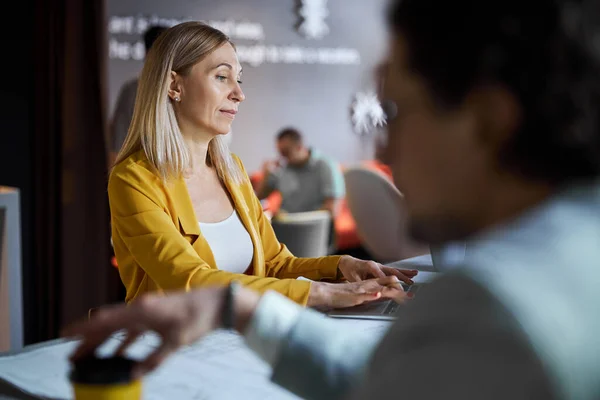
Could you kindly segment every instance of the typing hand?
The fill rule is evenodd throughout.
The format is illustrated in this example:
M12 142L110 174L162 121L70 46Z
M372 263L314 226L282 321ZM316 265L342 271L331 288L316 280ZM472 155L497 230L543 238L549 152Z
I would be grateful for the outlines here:
M417 275L418 271L416 270L405 270L384 266L373 261L368 261L362 260L349 256L343 256L340 260L338 268L342 275L350 282L356 282L372 278L382 278L388 276L395 276L400 280L409 285L413 283L412 279Z
M308 305L319 308L343 308L350 307L383 298L393 299L397 302L403 302L407 297L397 277L395 276L386 276L382 278L364 280L356 282L340 283L336 283L313 282L309 298Z

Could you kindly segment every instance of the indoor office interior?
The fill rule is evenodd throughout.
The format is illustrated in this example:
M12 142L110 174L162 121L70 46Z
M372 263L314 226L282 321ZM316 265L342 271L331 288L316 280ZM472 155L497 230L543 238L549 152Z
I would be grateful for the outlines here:
M515 11L499 22L466 0L459 2L496 22L466 24L464 29L484 32L481 36L453 33L459 39L438 48L432 43L443 34L408 34L420 24L392 9L396 0L81 0L23 0L15 3L16 17L3 26L3 51L6 55L0 115L0 398L80 398L70 356L79 343L63 336L65 327L96 320L97 311L134 309L141 299L217 287L225 290L215 334L186 345L142 381L146 398L276 399L327 398L326 389L338 393L346 378L357 398L387 398L382 390L370 397L354 387L353 365L372 358L326 338L330 335L369 337L364 347L388 331L405 305L431 282L451 276L436 288L451 299L446 309L435 307L433 295L419 313L436 315L436 324L415 318L420 338L438 338L441 348L461 336L476 349L455 365L466 376L489 376L481 361L479 333L497 350L519 348L515 359L488 352L500 375L526 377L540 385L514 381L523 398L594 398L594 379L580 370L582 364L600 367L598 349L585 353L600 325L596 317L567 330L574 307L586 311L595 298L587 284L598 281L600 238L599 189L600 131L587 96L596 86L585 82L591 74L577 46L569 47L573 32L549 17L535 33L528 29L549 14ZM425 139L404 140L415 151L399 162L399 138L390 146L389 126L423 106L423 99L402 103L384 96L415 95L413 85L398 91L393 69L399 47L426 60L412 65L410 80L439 74L422 92L434 93L431 109L455 112L454 98L467 97L463 125L452 119L417 121ZM445 205L422 194L463 202L456 209L477 220L471 225L450 218L428 230L411 229L408 200L399 184L397 164L421 166L400 171L404 182L414 191L412 210ZM293 332L292 318L316 329L302 331L313 345L296 365L317 365L297 386L278 370L291 367L274 361L294 353L273 338ZM460 39L477 43L458 55L484 71L470 80L471 69L430 67L453 58L426 55L447 52ZM233 317L237 285L263 295L253 306L251 318ZM140 341L129 348L135 360L162 348L141 331L162 332L147 327L129 328ZM581 284L581 302L550 295L539 287L562 279L572 287ZM442 140L423 153L440 159L418 162L429 128L460 136L456 143ZM483 398L496 383L472 378L475 383L452 388L464 398ZM435 177L445 193L408 175L431 179L434 174L452 178L453 168L468 177L454 185L466 195L452 194L452 183ZM337 301L335 285L353 285L353 297L366 294L368 281L378 286L372 299ZM565 26L588 26L600 9L590 3L588 14L568 9ZM462 130L482 130L486 136L470 144L481 153L456 156L467 135ZM533 80L533 67L517 74L511 60L519 57L544 70ZM419 365L411 350L384 340L380 343ZM532 138L507 139L521 123L536 134ZM474 86L484 81L472 97L455 94L465 81ZM407 0L406 13L424 16L414 0ZM419 42L413 48L396 45L397 35ZM115 333L106 344L113 352L124 340ZM537 60L523 49L547 39L547 46L535 46ZM571 259L579 266L573 276L562 268ZM600 24L593 24L586 37L600 38ZM518 148L513 155L495 148L508 143ZM573 370L586 376L579 387L573 383ZM438 233L456 221L455 236ZM586 131L577 137L558 137L559 132ZM344 352L346 363L330 367ZM265 299L270 291L285 299ZM437 398L430 387L423 398ZM548 268L520 269L546 263ZM200 30L211 38L192 37ZM382 371L369 377L390 378ZM441 131L454 121L456 130ZM481 262L481 271L468 269ZM424 206L413 204L420 195ZM489 35L490 49L482 49Z
M400 192L394 187L384 155L385 129L374 71L384 54L386 43L384 14L386 2L324 2L326 15L320 18L317 1L314 20L301 15L310 12L310 2L231 1L125 2L108 0L101 2L40 2L46 9L23 1L24 15L37 18L35 34L12 46L29 78L25 88L16 80L8 80L2 142L2 184L9 196L17 197L18 224L3 224L4 252L15 270L3 284L21 284L19 307L23 326L18 338L3 338L3 350L11 349L11 342L25 345L55 338L63 325L88 313L88 309L123 300L125 295L112 245L107 185L110 168L124 141L131 119L137 79L143 66L146 47L143 35L154 28L165 28L187 20L204 20L223 30L235 42L243 71L243 90L246 97L227 137L230 150L240 158L255 188L262 183L265 164L287 162L278 147L278 134L289 129L301 134L302 146L314 158L323 157L334 176L335 212L320 211L321 204L295 204L293 210L281 210L282 194L274 188L260 201L280 240L298 257L317 257L335 254L348 254L385 263L430 253L427 245L415 243L398 233L390 218L403 219ZM367 36L354 28L355 21L360 21ZM284 188L293 198L300 188Z

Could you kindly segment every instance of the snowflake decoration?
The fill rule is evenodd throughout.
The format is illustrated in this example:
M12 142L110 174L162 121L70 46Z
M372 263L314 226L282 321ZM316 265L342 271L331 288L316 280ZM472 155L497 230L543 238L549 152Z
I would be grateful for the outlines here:
M327 7L327 0L301 0L301 5L299 13L303 20L299 27L300 33L309 39L321 39L329 33L329 28L325 22L325 19L329 14Z
M386 123L386 118L385 113L375 93L373 92L358 92L356 96L351 108L352 113L351 120L356 132L363 135L371 133L376 128L384 126Z

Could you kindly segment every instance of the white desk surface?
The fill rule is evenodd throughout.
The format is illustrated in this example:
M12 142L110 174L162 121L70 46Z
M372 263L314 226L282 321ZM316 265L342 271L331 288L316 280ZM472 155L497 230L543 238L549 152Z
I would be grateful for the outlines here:
M164 399L191 400L217 400L238 399L257 400L274 399L291 400L299 398L270 382L271 368L246 347L242 337L233 333L220 331L214 333L195 344L182 349L170 358L154 372L144 379L144 400ZM18 352L0 357L0 399L71 399L72 395L68 377L69 368L68 357L78 343L71 341L63 341L59 340L36 345ZM384 333L388 323L380 321L340 320L340 330L349 329L360 330L377 335ZM146 335L132 346L128 355L133 358L142 357L158 345L159 339L153 335ZM123 337L117 334L100 349L101 354L111 353Z
M435 272L436 270L433 265L433 262L430 254L427 254L407 259L386 264L386 265L391 266L397 268L412 269L416 269L420 271L428 271Z

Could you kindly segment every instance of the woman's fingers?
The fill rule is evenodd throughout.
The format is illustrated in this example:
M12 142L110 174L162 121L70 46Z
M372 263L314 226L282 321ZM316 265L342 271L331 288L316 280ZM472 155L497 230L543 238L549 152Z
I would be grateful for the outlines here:
M383 297L392 299L398 302L403 302L407 296L403 289L402 285L398 279L395 275L391 275L384 278L379 278L376 282L382 286L381 292Z
M408 284L413 284L412 278L417 275L418 271L414 270L402 270L390 267L385 267L385 265L382 269L385 274L389 276L395 276L402 281Z
M383 266L375 262L371 261L370 260L367 264L370 273L373 277L378 278L382 278L386 276L387 274L382 270Z

